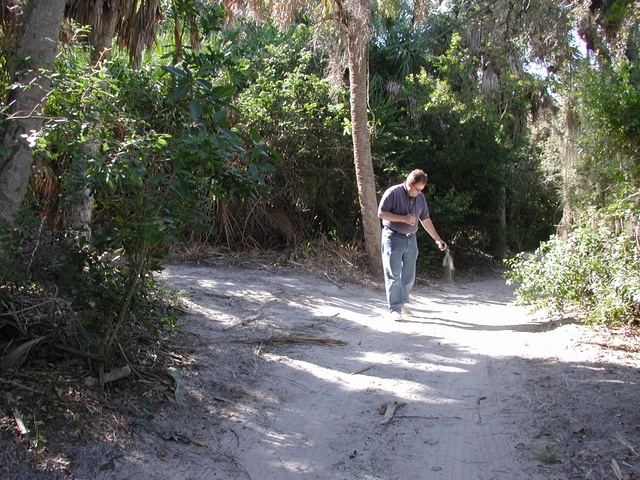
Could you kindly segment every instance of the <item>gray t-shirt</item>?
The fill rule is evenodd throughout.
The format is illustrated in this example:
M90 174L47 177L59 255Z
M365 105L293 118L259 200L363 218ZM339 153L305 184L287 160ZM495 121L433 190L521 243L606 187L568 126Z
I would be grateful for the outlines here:
M383 194L378 210L399 215L405 215L414 214L419 221L429 218L429 211L425 196L421 192L415 197L411 197L405 187L404 183L390 187ZM418 220L413 226L403 222L393 222L383 219L382 224L394 231L404 234L417 233L419 226Z

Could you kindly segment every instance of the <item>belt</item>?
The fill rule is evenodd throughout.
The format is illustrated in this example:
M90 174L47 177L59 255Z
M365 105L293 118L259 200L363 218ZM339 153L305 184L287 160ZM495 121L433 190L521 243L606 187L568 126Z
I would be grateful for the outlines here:
M416 233L417 232L409 233L404 233L398 232L386 226L384 228L392 232L393 233L403 236L410 237L414 236Z

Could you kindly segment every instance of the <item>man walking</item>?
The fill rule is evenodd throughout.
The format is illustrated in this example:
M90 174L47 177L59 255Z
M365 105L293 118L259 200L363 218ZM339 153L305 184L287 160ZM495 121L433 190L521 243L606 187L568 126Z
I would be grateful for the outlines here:
M405 182L388 188L383 194L378 210L378 216L382 221L383 226L381 248L386 293L390 317L396 320L401 320L403 316L413 316L406 305L409 300L409 295L415 282L418 251L416 235L419 227L418 221L434 240L441 251L445 251L447 247L446 243L441 239L430 217L427 203L422 191L427 185L427 174L423 171L418 169L411 172L407 177Z

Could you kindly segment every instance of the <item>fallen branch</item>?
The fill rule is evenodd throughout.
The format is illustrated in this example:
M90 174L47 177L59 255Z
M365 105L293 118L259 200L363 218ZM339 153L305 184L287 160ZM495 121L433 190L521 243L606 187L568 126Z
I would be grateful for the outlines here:
M412 415L395 415L394 418L397 419L422 419L435 420L439 420L443 418L439 416L432 416ZM457 417L452 417L455 418Z
M240 324L243 326L245 326L252 322L259 320L263 315L262 311L261 313L260 311L259 313L252 316L246 318L241 321Z
M55 298L48 299L39 303L23 308L19 310L13 310L9 312L4 313L0 313L0 316L11 316L15 318L15 314L23 314L29 311L43 306L52 303L61 302L68 306L70 306L68 302L60 298L54 297Z
M333 280L325 271L324 275L330 282L339 287L342 288L342 284L341 286L337 281Z
M161 438L166 441L173 441L177 443L187 444L191 444L199 446L206 447L207 445L199 441L193 439L183 434L175 432L165 432L160 434Z
M102 356L96 354L92 354L87 352L83 352L79 350L64 344L55 343L51 343L50 346L57 349L79 356L87 358L98 361L105 360Z
M212 396L211 398L218 401L228 403L236 403L232 400L217 396Z
M21 384L17 382L12 380L8 380L0 379L0 382L14 386L18 388L26 390L33 393L44 395L44 391L35 389L32 388Z
M350 375L354 375L362 373L372 368L373 366L372 364L354 372L350 373Z

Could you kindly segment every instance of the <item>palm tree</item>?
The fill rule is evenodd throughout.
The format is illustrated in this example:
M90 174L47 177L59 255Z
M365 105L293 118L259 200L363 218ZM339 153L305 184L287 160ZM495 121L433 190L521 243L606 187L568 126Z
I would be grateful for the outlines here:
M377 215L377 200L369 131L367 102L368 96L368 60L367 53L371 32L370 7L367 0L334 0L337 10L337 19L343 30L347 45L350 87L350 108L354 162L360 207L362 216L365 245L369 268L372 273L382 273L382 266L380 249L381 235L380 222Z

